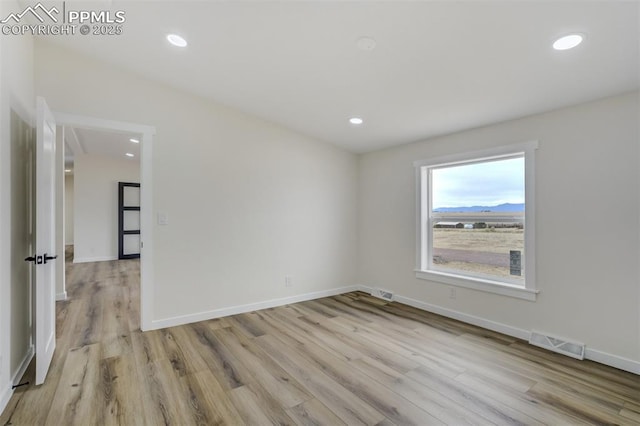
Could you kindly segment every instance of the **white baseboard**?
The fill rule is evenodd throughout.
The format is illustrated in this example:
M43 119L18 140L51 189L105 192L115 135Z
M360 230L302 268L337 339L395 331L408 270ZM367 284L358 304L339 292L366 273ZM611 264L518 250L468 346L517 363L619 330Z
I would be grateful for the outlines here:
M11 383L7 383L2 386L2 390L3 389L0 393L0 414L3 412L7 405L10 399L13 394L13 389L11 388L12 384Z
M99 256L97 257L84 257L79 258L74 256L73 263L78 263L100 262L102 261L111 261L118 260L117 256Z
M3 384L0 393L0 414L3 412L7 405L10 399L13 394L12 384L10 381L9 383Z
M29 348L18 369L12 376L10 382L1 387L3 390L0 394L0 413L2 413L6 407L8 403L14 392L13 385L17 384L24 374L34 356L34 347L32 344Z
M640 376L640 362L621 357L586 347L585 350L585 358L590 360L636 374Z
M67 293L65 290L64 292L56 294L56 301L63 301L67 299Z
M457 320L528 341L530 335L530 331L511 326L446 308L398 295L394 293L394 300L410 306ZM585 352L585 358L596 362L636 374L640 375L640 362L586 347ZM357 289L364 292L371 293L373 288L362 285L356 285Z
M504 324L479 317L441 307L405 297L396 295L394 297L396 301L420 309L471 324L490 330L525 340L529 339L530 332L526 330Z
M25 355L18 369L12 377L12 385L18 384L18 383L24 374L34 356L34 345L30 345L29 349Z
M293 296L248 304L235 306L197 313L152 321L149 330L153 330L213 319L228 316L281 306L294 303L342 294L358 290L359 288L355 286L349 286Z

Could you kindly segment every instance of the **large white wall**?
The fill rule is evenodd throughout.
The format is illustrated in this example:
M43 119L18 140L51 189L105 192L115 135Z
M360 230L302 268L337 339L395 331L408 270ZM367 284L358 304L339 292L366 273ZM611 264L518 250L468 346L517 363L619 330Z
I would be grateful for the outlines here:
M48 101L53 110L155 126L157 130L153 144L153 210L168 214L169 225L154 225L153 263L154 269L152 316L160 324L193 320L193 315L236 306L332 290L355 283L357 222L357 157L345 151L231 109L80 56L39 40L36 45L36 88ZM285 287L285 275L293 277L293 287ZM81 178L76 174L76 201L80 196L77 185ZM80 236L76 225L74 238L77 246Z
M73 212L74 263L113 260L118 259L118 182L139 182L140 176L140 164L136 159L118 158L101 155L86 155L78 155L74 158L73 195Z
M639 165L639 100L636 92L573 107L363 155L360 160L359 238L359 282L365 286L387 288L400 295L450 314L491 321L515 330L538 330L584 342L595 358L613 354L623 364L625 359L640 362L639 225L640 186ZM533 302L461 288L457 288L457 299L450 299L449 286L416 278L414 273L416 238L416 195L413 161L530 140L539 140L539 148L536 154L536 245L538 300Z
M11 394L12 381L18 379L25 364L28 360L31 347L30 334L30 297L29 266L23 259L28 256L32 241L25 213L29 207L28 198L24 192L28 184L26 169L28 162L27 146L30 142L34 111L33 39L29 36L1 36L0 41L0 412L3 408ZM0 16L22 9L16 1L0 1Z

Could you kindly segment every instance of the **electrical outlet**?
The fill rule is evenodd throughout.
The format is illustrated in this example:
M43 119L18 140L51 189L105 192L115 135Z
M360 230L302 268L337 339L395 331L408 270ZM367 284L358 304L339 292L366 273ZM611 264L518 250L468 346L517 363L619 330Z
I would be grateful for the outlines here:
M456 289L454 288L450 288L450 299L456 299L457 295L456 293Z
M293 285L293 280L291 276L285 276L285 287L292 287Z

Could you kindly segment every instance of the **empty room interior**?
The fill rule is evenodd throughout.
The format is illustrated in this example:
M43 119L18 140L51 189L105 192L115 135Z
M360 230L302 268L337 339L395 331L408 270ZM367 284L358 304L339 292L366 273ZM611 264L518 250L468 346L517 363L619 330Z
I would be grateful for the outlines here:
M44 1L2 0L0 12L0 425L78 424L379 425L484 424L640 424L640 1L531 1Z

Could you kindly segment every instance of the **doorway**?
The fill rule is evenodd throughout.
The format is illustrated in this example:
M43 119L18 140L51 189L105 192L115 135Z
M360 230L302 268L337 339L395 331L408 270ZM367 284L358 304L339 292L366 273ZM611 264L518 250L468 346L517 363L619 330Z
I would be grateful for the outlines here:
M74 264L117 259L117 181L113 193L113 207L110 213L113 218L114 231L106 237L102 236L103 245L96 242L81 242L81 227L77 221L86 219L77 216L81 213L77 207L80 197L86 197L81 191L90 192L80 181L83 168L96 166L86 154L94 152L123 158L139 164L138 179L140 186L140 258L139 262L140 278L140 315L139 322L141 330L145 331L151 329L152 273L152 248L153 240L151 195L152 191L151 171L152 143L156 128L149 126L94 118L71 114L54 113L57 124L65 129L66 148L74 154L65 158L64 174L73 176L73 187L74 215L68 220L73 222L73 254L69 253ZM66 294L65 277L58 277L62 287L57 289L57 295ZM59 247L60 252L71 251L67 246L65 238L59 238ZM58 196L60 203L64 202L64 188ZM115 252L103 251L108 247L115 247ZM100 204L104 207L98 213L110 215L104 212L105 204ZM60 235L64 235L66 230L63 225ZM130 175L126 180L131 180Z
M65 212L65 249L74 264L116 260L120 258L120 213L119 209L120 197L119 182L130 182L140 187L140 135L136 133L120 132L86 129L68 126L60 126L59 131L63 136L65 143L65 172L64 176ZM127 227L139 229L139 215L128 214L124 216ZM129 250L139 252L139 236L135 240L131 238L126 241ZM126 193L128 202L139 206L139 190L134 194Z

